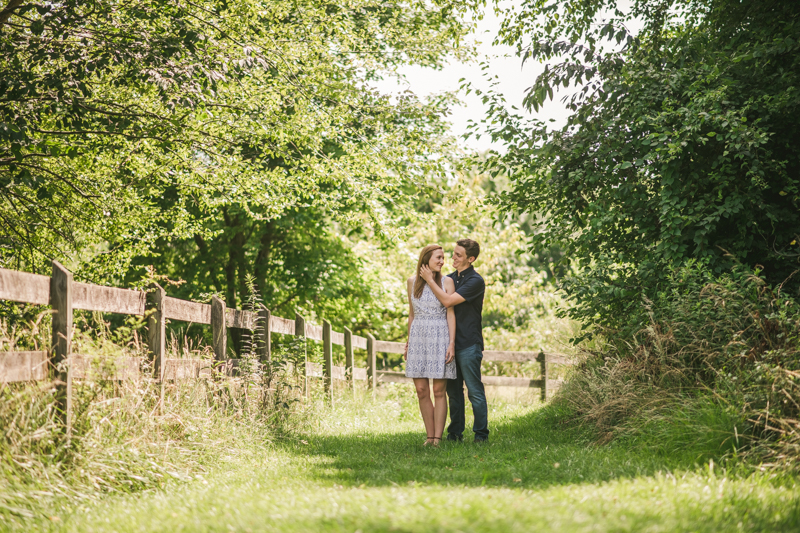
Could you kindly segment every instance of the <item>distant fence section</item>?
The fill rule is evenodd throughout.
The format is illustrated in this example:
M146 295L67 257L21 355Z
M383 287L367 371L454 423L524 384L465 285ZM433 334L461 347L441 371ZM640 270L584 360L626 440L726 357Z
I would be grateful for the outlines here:
M92 379L91 359L71 351L73 310L81 310L147 316L149 359L123 358L113 361L114 368L104 369L103 379L141 379L143 368L152 369L152 376L160 385L162 398L164 381L208 378L214 372L224 375L235 375L242 360L227 358L227 327L261 331L256 340L256 350L260 361L265 364L271 360L271 334L292 335L323 342L324 364L305 362L303 376L323 378L327 395L333 395L333 380L347 381L349 387L355 387L355 381L365 381L372 391L380 383L414 381L400 372L378 370L376 363L378 353L403 354L405 343L379 340L368 334L364 337L354 334L346 327L343 332L333 331L327 319L321 326L308 323L299 313L293 320L274 316L265 307L255 311L227 308L224 301L215 297L207 304L169 297L161 286L153 283L145 292L76 282L70 272L54 260L52 277L0 269L0 300L51 306L53 313L52 344L49 351L0 352L0 383L54 379L57 385L57 396L63 423L69 428L72 406L72 379ZM510 362L539 361L541 371L539 379L483 376L485 385L540 388L543 401L562 381L549 379L549 364L570 365L572 361L561 355L541 352L493 351L483 351L485 361ZM166 323L167 319L211 326L214 361L195 359L166 359ZM333 366L333 344L344 346L346 366ZM367 351L367 368L355 367L354 349Z

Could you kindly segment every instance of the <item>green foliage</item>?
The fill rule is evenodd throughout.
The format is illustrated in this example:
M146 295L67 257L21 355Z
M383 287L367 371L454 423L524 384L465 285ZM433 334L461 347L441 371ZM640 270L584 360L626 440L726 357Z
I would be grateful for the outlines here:
M576 91L564 99L573 113L564 129L553 131L539 121L530 122L506 108L500 96L490 93L483 95L491 110L486 123L494 139L507 142L508 152L491 156L484 167L493 175L508 174L514 187L497 198L504 210L529 212L538 218L539 231L531 237L535 250L560 245L579 271L563 283L571 303L570 315L585 322L617 328L640 305L641 297L662 290L667 268L693 258L705 261L716 274L728 270L735 260L751 266L759 265L770 284L780 283L800 267L800 149L793 140L800 137L796 116L800 107L800 14L792 3L721 0L634 2L626 14L614 0L572 1L558 3L530 0L505 21L499 40L516 46L523 60L549 62L524 99L526 108L537 110L560 89L575 87ZM634 21L645 24L639 35L630 34L625 25ZM784 290L798 294L800 278L788 280Z
M380 339L401 340L407 336L407 320L408 306L406 282L414 273L420 250L427 244L437 243L444 247L446 258L444 272L449 274L453 269L449 259L457 239L468 237L480 242L481 252L475 266L487 283L483 315L484 337L488 348L499 350L533 350L542 349L559 350L578 331L572 321L555 317L555 309L561 301L555 293L542 266L527 249L528 237L523 226L524 221L514 217L499 217L497 210L485 201L493 188L502 185L501 180L491 181L487 175L475 172L474 168L466 167L459 171L453 183L441 185L440 196L425 197L417 208L424 216L409 222L405 229L405 239L392 248L382 248L373 242L363 241L357 243L354 249L372 276L370 286L377 304L369 310L372 330ZM393 361L399 365L400 357Z
M365 308L376 304L371 292L372 286L365 274L363 263L353 251L351 242L342 234L346 232L342 226L331 221L329 214L318 208L302 208L291 213L266 220L255 217L241 209L223 208L220 218L207 220L205 227L213 233L207 238L197 233L191 238L159 241L159 257L139 257L134 262L135 266L149 267L167 277L180 279L182 283L168 288L172 296L206 302L215 294L223 298L228 307L252 308L250 300L254 290L258 295L257 300L277 316L293 318L296 310L302 313L307 319L319 322L320 317L330 320L338 326L347 325L359 331L370 326ZM240 334L232 330L236 352L241 350ZM129 283L135 283L138 276L137 268L128 274Z
M777 287L770 287L760 275L741 266L717 276L701 264L692 264L667 273L668 290L659 291L647 305L637 308L639 314L626 317L623 331L632 333L611 335L603 353L585 361L559 393L559 401L574 411L577 420L592 426L605 441L617 435L641 437L660 443L661 450L669 453L696 439L700 448L740 449L740 453L773 463L788 464L796 469L800 439L800 318L800 303ZM673 427L683 427L680 438L650 438Z
M526 239L514 219L497 227L482 200L487 181L447 186L449 144L444 121L451 95L421 101L409 92L392 99L370 88L375 79L394 76L397 66L411 64L438 68L450 57L467 57L465 13L475 2L382 4L368 1L343 6L314 0L302 2L179 3L151 0L135 4L116 2L25 3L12 9L0 33L0 181L0 265L48 273L50 258L60 259L80 279L135 287L151 280L164 284L171 296L202 301L218 294L229 307L247 307L250 277L264 304L276 315L292 318L296 310L318 324L322 317L359 333L369 330L389 339L403 335L404 281L411 267L387 267L407 263L406 248L391 250L405 236L436 226L438 234L429 237L450 242L467 234L482 241L492 285L488 319L495 345L547 344L556 328L533 328L530 321L556 300L538 289L542 280L527 253L517 257ZM238 331L231 331L231 346L241 354L245 340ZM525 327L528 338L515 338L507 332ZM411 249L426 244L414 236Z
M786 294L782 286L772 287L768 285L759 271L752 272L739 265L729 272L716 276L701 264L691 264L668 273L668 290L661 291L641 311L647 313L650 323L661 324L660 331L670 335L670 342L681 349L681 354L688 366L699 372L705 364L724 372L752 362L770 362L782 365L791 370L797 370L796 349L800 341L800 306L797 300ZM642 321L631 316L631 323ZM710 357L717 359L704 361Z
M393 101L369 85L405 63L437 67L449 56L469 53L459 42L467 29L462 19L466 3L441 5L412 1L399 4L259 1L227 2L83 2L71 1L10 3L0 22L0 260L7 267L46 272L49 258L59 258L80 277L98 281L125 275L134 257L158 257L165 242L212 238L224 231L220 219L240 216L248 233L247 221L265 223L302 208L318 209L347 222L392 228L391 205L403 205L406 191L442 169L443 121L449 96L423 102L409 93Z

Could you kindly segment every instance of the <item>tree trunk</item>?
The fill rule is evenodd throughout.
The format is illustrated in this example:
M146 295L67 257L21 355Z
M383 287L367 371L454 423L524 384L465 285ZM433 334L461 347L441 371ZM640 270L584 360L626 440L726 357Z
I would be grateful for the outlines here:
M271 220L266 223L264 231L261 236L259 242L259 250L253 268L256 286L263 302L269 309L271 303L272 295L272 291L267 285L266 278L269 268L269 262L271 258L273 245L276 240L275 225L275 221Z
M239 253L243 254L243 244L244 235L239 225L238 217L231 217L227 209L223 209L223 216L228 235L232 235L227 242L228 254L225 268L226 286L225 295L227 308L237 308L241 295L237 299L237 273L239 262ZM241 355L242 341L242 333L240 329L233 328L227 331L231 340L231 345L237 356Z

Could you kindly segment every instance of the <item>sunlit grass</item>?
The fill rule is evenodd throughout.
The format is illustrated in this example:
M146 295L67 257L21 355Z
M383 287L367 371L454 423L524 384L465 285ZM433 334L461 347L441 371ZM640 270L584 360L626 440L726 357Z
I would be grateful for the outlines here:
M440 450L421 447L424 436L408 386L386 387L373 402L362 393L354 400L339 392L333 410L318 404L286 434L269 443L237 436L208 472L187 482L170 481L164 490L117 496L71 508L37 522L37 527L68 531L656 531L793 531L800 527L800 495L794 479L714 460L695 465L691 450L669 456L618 444L597 447L587 436L561 426L558 412L528 404L505 404L495 399L490 405L491 444L445 443Z

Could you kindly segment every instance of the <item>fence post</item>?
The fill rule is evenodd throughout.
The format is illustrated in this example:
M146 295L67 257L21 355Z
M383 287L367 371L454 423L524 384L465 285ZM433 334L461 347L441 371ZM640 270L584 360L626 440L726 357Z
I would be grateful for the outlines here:
M156 283L152 283L149 287L151 290L147 292L146 297L147 308L149 312L148 319L148 345L150 353L151 362L153 366L153 376L159 384L159 411L163 413L165 364L165 321L164 304L166 296L165 291L161 286Z
M58 381L56 392L56 398L58 409L58 414L65 429L65 433L68 439L71 433L72 411L72 374L70 357L71 351L71 337L73 325L72 292L73 275L58 262L52 261L52 275L50 285L50 305L54 312L52 319L52 350L50 360L51 365L54 370L54 376Z
M226 303L217 296L212 297L211 310L212 342L216 361L225 361L227 357L227 330L225 313L226 311Z
M368 386L374 396L377 383L376 360L376 340L372 334L368 333L366 334L367 340L367 366Z
M295 314L295 336L303 338L304 356L304 366L303 370L304 378L304 394L307 400L309 395L308 384L308 368L307 345L305 322L305 320L297 311Z
M333 397L332 369L333 365L332 354L332 333L330 321L324 320L323 323L323 343L324 365L324 383L326 396L332 403Z
M257 352L260 362L265 364L271 362L271 312L265 307L262 304L258 314L255 330L258 337L257 348Z
M344 332L345 358L345 366L347 385L355 394L354 357L352 339L352 333L349 328L345 327Z
M538 358L540 363L542 384L541 391L541 401L546 403L547 399L548 379L549 378L548 374L547 357L544 351L540 351Z

